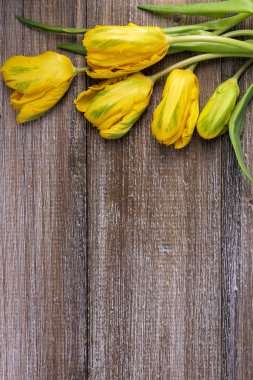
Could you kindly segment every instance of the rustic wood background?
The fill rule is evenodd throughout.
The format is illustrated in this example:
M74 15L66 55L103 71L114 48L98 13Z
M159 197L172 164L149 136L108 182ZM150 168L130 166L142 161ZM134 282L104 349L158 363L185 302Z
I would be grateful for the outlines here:
M39 120L19 127L15 121L16 114L8 104L11 91L0 80L0 212L0 293L0 378L4 380L59 380L104 379L225 380L251 380L253 376L253 280L252 255L253 233L253 188L241 175L227 136L206 143L195 135L189 147L181 151L159 145L152 137L149 129L152 112L159 101L164 81L156 86L149 110L126 137L119 141L104 141L73 105L73 98L91 82L84 76L75 80L70 91L58 105ZM92 27L97 24L125 24L129 22L166 26L201 21L195 18L152 16L136 9L137 0L0 0L1 62L15 54L34 55L49 49L55 50L57 43L82 38L31 31L15 21L14 16L19 15L57 25ZM197 71L201 87L201 105L205 102L217 85L234 73L242 62L235 60L224 60L201 65ZM253 172L252 129L253 112L248 112L247 127L244 136L244 149L248 166ZM253 81L251 69L240 82L243 90ZM149 72L157 71L176 59L170 57ZM71 55L76 65L83 66L83 58ZM252 19L246 22L247 27L253 27ZM164 5L167 0L151 0Z

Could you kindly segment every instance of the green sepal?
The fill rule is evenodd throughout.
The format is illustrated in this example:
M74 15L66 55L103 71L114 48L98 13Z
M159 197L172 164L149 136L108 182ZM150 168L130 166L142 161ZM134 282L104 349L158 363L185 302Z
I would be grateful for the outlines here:
M225 1L205 3L184 4L178 5L165 5L161 6L151 5L139 5L138 8L148 11L164 15L175 14L180 14L196 16L204 16L213 17L217 18L222 17L231 13L253 13L253 5L252 0L229 0Z
M225 126L218 136L222 136L228 132L228 126Z
M57 48L67 51L77 54L81 55L86 56L86 50L82 43L63 43L58 45Z
M245 126L245 118L248 105L251 100L253 96L253 83L244 95L240 101L236 106L231 116L229 124L229 134L231 142L233 146L236 157L239 165L243 173L248 180L253 184L253 178L246 166L244 162L243 149L242 151L241 139L240 139Z
M57 33L76 34L83 34L87 32L87 29L85 28L68 28L55 26L51 26L46 24L44 24L30 20L20 16L16 16L16 19L26 26L39 30Z

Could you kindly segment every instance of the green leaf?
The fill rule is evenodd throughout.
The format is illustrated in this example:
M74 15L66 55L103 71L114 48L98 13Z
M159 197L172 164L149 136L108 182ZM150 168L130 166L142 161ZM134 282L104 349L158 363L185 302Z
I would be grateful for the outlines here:
M175 14L180 14L196 16L196 15L214 17L218 18L227 15L231 13L253 13L253 4L252 0L228 0L224 1L205 3L184 4L178 5L164 5L160 6L152 5L139 5L138 8L141 9L160 14L167 15L177 13Z
M166 28L163 30L169 35L174 35L187 34L193 32L197 33L200 32L208 31L219 32L216 34L221 34L237 25L244 20L250 16L250 14L246 13L242 13L237 15L216 20L209 21L197 24L179 26Z
M237 25L244 20L250 16L250 14L243 13L241 14L230 17L227 17L222 19L209 21L207 22L196 24L179 26L166 28L164 30L167 35L171 35L175 36L178 35L183 35L191 33L204 33L205 31L209 31L216 32L216 34L221 34Z
M64 44L59 44L57 47L60 49L71 52L77 54L81 55L86 56L86 50L83 45L82 43L62 43Z
M85 28L69 28L54 26L52 26L33 21L29 19L24 18L20 16L16 16L16 19L26 26L36 29L44 31L52 32L57 33L76 34L83 34L87 32L87 29Z
M245 118L248 105L251 100L253 96L253 84L252 84L242 98L235 108L230 119L229 126L229 134L231 142L233 146L236 157L237 157L238 163L243 173L248 180L253 184L253 178L246 166L244 162L243 149L242 151L241 139L240 139L245 126Z

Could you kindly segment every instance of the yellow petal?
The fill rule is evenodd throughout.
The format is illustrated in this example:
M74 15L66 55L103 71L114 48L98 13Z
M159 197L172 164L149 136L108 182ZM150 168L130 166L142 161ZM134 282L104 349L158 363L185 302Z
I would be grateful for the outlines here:
M87 51L87 62L91 70L87 70L88 75L97 78L110 78L124 75L126 73L131 73L139 71L159 61L166 55L169 46L165 32L160 27L141 27L134 24L130 24L126 26L99 26L88 31L85 35L83 43Z
M157 55L154 55L150 56L150 59L147 59L123 66L123 68L119 68L105 69L95 68L92 70L87 69L86 72L90 77L95 78L116 78L131 74L137 72L141 71L146 68L158 62L165 56L167 51L166 51L164 55L162 57Z
M185 127L180 137L175 143L174 147L176 148L174 149L179 149L183 148L188 145L190 141L193 134L194 130L195 129L199 114L199 102L197 98L192 104L191 107L190 111L190 115Z
M78 95L77 99L73 100L77 108L80 112L86 112L89 106L92 102L95 96L107 86L116 82L116 79L112 80L104 81L99 84L91 86L88 90L82 92Z
M138 113L134 111L125 116L120 122L114 125L110 128L109 129L101 130L100 133L101 137L105 138L106 139L117 139L122 137L127 133L128 133L131 128L135 122L139 119L141 115L145 110L145 107L142 111Z
M68 83L64 83L55 88L41 94L36 94L33 98L29 93L28 95L24 94L24 95L18 97L16 92L11 101L12 104L15 109L20 111L17 120L18 123L22 123L33 120L39 117L56 104L61 98L68 89L69 85Z
M157 138L158 141L167 145L176 144L177 148L185 146L189 142L196 124L198 112L198 107L199 89L197 77L190 70L173 70L168 77L164 88L162 100L156 109L154 113L153 121L151 127L153 135Z
M111 84L103 85L100 91L94 92L94 85L90 90L90 92L85 92L80 95L76 101L79 106L79 109L83 110L87 119L100 130L108 129L122 120L127 115L134 110L138 112L146 105L147 99L149 100L152 92L153 84L150 79L142 74L136 74L125 78L127 79Z
M69 58L63 55L49 51L35 57L13 56L7 60L0 69L1 72L6 85L15 90L22 93L28 93L32 94L36 93L40 93L48 89L61 85L61 83L71 81L74 75L74 68Z

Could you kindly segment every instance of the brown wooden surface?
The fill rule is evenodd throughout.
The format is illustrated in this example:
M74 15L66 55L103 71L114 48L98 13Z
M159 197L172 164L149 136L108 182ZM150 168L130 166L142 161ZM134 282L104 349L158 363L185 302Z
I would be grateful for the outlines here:
M128 135L120 141L104 141L73 107L73 98L91 82L83 76L78 78L62 101L42 118L21 127L15 123L16 114L9 105L10 90L0 80L0 242L0 379L13 380L149 379L180 380L251 380L253 376L253 275L252 271L253 219L253 188L241 175L227 136L206 143L195 135L189 147L181 151L159 145L152 137L149 128L152 112L159 101L164 81L157 84L149 109ZM10 56L20 54L31 55L54 49L60 41L75 41L76 37L48 34L29 30L14 20L14 14L53 24L92 27L97 24L125 24L130 21L138 23L165 26L198 21L190 18L180 17L161 18L136 10L137 0L67 0L0 0L0 34L1 63ZM197 71L201 86L201 105L205 102L217 85L228 77L240 66L240 62L231 60L201 65ZM248 111L244 145L248 166L253 172L252 127L253 113ZM242 90L248 87L253 77L250 69L241 82ZM164 67L176 59L170 57L150 71ZM71 56L78 67L83 65L83 58ZM154 4L168 1L151 0ZM246 26L253 28L251 19Z

